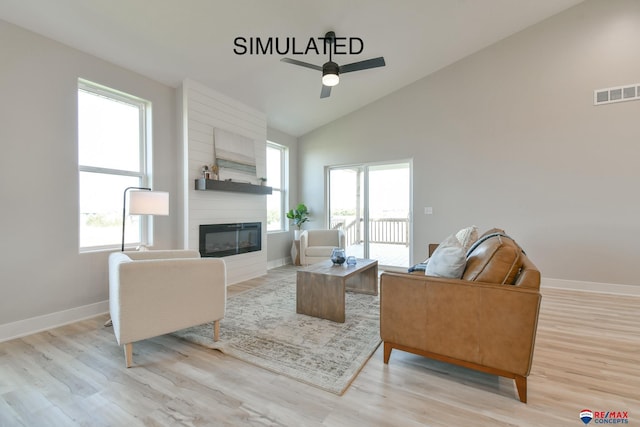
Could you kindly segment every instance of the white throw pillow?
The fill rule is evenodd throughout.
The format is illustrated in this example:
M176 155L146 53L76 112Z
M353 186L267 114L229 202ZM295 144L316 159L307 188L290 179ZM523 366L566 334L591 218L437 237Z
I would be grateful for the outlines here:
M474 226L470 226L462 229L456 233L456 237L460 242L465 252L466 253L470 248L479 238L478 231L478 227Z
M444 240L437 248L429 259L424 275L448 278L454 278L458 279L462 277L466 264L466 252L455 235L451 235Z

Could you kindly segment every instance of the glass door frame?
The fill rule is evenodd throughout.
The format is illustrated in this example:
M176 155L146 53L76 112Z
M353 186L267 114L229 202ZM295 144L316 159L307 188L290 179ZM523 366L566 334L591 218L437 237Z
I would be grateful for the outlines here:
M370 219L369 204L369 170L374 167L388 165L407 164L409 168L409 200L408 213L409 243L408 247L409 251L408 258L410 264L413 257L413 158L374 162L368 162L325 166L325 204L326 208L325 213L325 223L331 228L331 181L330 176L331 170L346 169L361 169L363 174L363 180L361 192L363 199L363 208L362 217L364 222L363 229L363 254L364 258L370 258L370 241L369 223Z

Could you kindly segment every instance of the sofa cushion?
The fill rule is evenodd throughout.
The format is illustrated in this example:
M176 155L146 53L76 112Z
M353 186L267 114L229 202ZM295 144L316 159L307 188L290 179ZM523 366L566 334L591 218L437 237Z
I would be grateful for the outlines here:
M504 284L513 284L518 273L522 265L523 259L522 250L514 240L503 234L496 233L492 235L485 235L484 241L482 237L475 246L471 248L467 256L466 267L462 279L482 282Z
M336 246L312 246L306 248L305 255L308 257L325 257L328 259L330 258L332 251Z
M501 234L506 235L506 234L504 230L499 228L492 228L483 233L480 237L480 238L495 234Z
M488 239L494 237L498 235L509 237L504 231L500 229L494 228L482 234L471 246L467 251L466 255L467 259L477 246L478 246Z
M455 235L451 235L441 243L428 260L426 267L425 274L429 276L433 276L458 279L461 278L465 268L466 261L464 249Z
M456 237L460 242L465 252L466 253L470 248L478 239L478 227L474 226L470 226L462 229L456 233Z
M332 229L327 230L311 230L307 231L308 246L330 246L335 247L340 245L340 230Z

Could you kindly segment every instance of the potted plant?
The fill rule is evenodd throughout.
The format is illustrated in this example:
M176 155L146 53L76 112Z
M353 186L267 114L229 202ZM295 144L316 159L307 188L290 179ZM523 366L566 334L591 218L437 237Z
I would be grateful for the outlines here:
M291 220L296 227L295 234L295 239L298 240L301 232L301 228L303 224L309 220L308 216L309 212L305 204L301 203L296 206L296 209L292 209L286 213L287 218Z

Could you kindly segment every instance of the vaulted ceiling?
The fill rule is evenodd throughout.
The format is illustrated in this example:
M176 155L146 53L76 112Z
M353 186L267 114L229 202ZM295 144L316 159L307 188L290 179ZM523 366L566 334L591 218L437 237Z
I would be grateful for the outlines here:
M185 78L191 78L267 114L268 125L295 136L299 136L355 110L481 49L578 3L582 0L259 0L1 0L0 18L177 88ZM363 41L363 51L356 55L344 54L333 57L336 62L344 64L384 55L386 67L344 74L329 98L320 99L321 72L280 62L286 56L320 66L329 59L323 54L251 54L250 38L267 42L268 38L295 41L298 52L303 49L311 38L322 37L332 29L338 37L357 37Z

